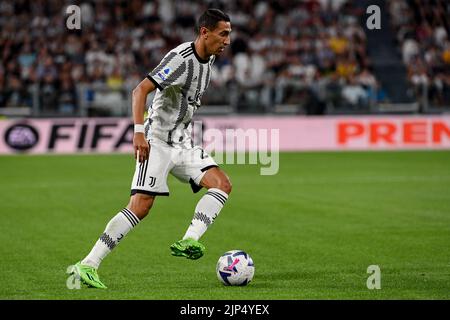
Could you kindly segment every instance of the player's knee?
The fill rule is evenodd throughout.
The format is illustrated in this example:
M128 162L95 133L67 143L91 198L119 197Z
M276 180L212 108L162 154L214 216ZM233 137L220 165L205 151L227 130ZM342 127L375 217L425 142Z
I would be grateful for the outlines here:
M217 168L213 168L209 170L208 170L206 174L202 179L200 185L208 189L212 188L216 188L219 189L228 194L230 194L232 189L232 185L230 180L228 176Z
M154 196L151 196L137 193L130 198L130 201L127 207L130 210L141 220L148 214L153 204L154 200Z
M219 182L217 188L223 191L228 194L230 194L232 190L232 186L231 181L227 178L226 178L219 180Z

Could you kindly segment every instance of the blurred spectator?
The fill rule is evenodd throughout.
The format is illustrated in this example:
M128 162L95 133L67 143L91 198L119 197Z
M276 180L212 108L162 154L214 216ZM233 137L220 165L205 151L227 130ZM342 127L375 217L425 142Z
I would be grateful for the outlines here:
M60 114L65 115L74 115L77 110L77 94L76 89L74 84L69 77L64 77L63 82L62 80L60 91L59 89L58 104L58 110Z
M48 113L53 113L57 111L58 107L58 99L59 93L56 81L54 75L51 73L45 73L42 78L40 86L40 100L43 112Z
M4 106L9 107L31 107L31 95L27 91L26 87L22 83L19 77L15 75L10 76L6 85L1 83L2 82L0 79L0 89L3 85L2 101L3 99Z
M340 31L339 32L338 30L336 35L332 35L329 41L329 45L332 50L336 55L340 55L345 53L348 49L349 43L348 39L344 37Z
M261 100L261 95L266 75L266 63L264 57L249 48L247 52L241 52L236 55L233 60L233 64L235 72L235 77L240 89L240 94L249 108L257 108Z
M409 38L404 41L402 47L403 61L405 64L409 64L413 58L419 54L419 47L418 43L415 39Z
M356 82L367 88L371 87L375 87L377 85L377 81L375 77L368 68L364 68L356 77Z
M0 106L19 104L31 106L30 91L35 84L38 88L41 110L65 114L77 113L84 102L101 101L99 90L130 89L158 64L167 51L184 41L195 39L195 24L198 14L210 6L219 7L230 14L233 28L232 45L216 60L210 86L222 90L208 90L203 98L203 104L214 103L248 104L258 112L271 111L273 104L284 103L286 99L300 104L305 102L315 104L329 96L341 99L341 91L348 83L347 94L377 83L374 75L364 68L369 68L364 30L358 23L363 12L354 11L353 2L344 0L247 1L201 1L197 0L123 1L118 0L78 1L82 14L81 31L72 31L65 28L65 9L69 2L52 0L9 2L0 0L0 54L2 71L0 75ZM435 47L427 48L426 63L432 65L441 76L436 78L436 92L443 92L448 82L444 68L449 65L450 52L441 46L448 41L448 26L444 18L435 22L420 21L418 31L414 22L415 14L404 0L392 0L389 6L396 27L401 28L400 42L410 38L413 42L405 44L405 62L421 53L417 46L417 39L435 43ZM302 90L299 95L289 95L285 90ZM78 96L80 85L88 89L82 96ZM113 94L110 99L121 99L121 94ZM123 101L115 100L114 104L123 105ZM321 91L331 89L330 95ZM306 92L307 98L301 95Z
M123 80L122 74L120 70L120 65L116 65L116 66L111 74L107 77L106 82L107 85L110 89L115 90L120 89L124 83L124 78Z
M336 73L337 73L339 77L341 77L345 79L349 79L353 78L357 71L357 64L355 60L356 59L345 58L343 58L338 60L336 68Z
M394 28L397 33L397 39L402 52L403 59L408 71L408 79L415 93L418 100L422 102L424 97L430 103L437 106L450 105L450 93L448 83L448 74L450 74L450 56L448 36L450 26L448 18L450 15L450 7L447 0L433 0L432 2L427 0L416 0L412 1L402 0L388 0L388 6Z
M367 103L368 95L367 93L362 86L358 83L354 77L351 77L349 83L345 85L342 91L342 95L345 100L352 106L355 107L359 107L364 105Z

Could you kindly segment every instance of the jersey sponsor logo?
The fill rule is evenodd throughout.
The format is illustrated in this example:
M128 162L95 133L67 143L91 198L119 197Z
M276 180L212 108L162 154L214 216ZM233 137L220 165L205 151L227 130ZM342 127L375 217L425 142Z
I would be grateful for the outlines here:
M160 78L161 79L164 81L166 80L170 72L172 71L170 67L165 67L167 68L164 68L162 72L158 72L157 74Z

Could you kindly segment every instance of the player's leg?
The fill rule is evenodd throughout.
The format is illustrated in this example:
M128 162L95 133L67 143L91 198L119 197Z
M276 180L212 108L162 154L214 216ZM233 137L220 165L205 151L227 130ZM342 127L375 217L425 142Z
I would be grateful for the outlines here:
M148 160L141 163L137 161L135 172L132 182L130 200L127 206L114 216L108 223L103 233L97 241L91 251L81 262L77 263L76 268L82 280L93 287L102 288L107 288L98 278L97 271L102 261L133 228L147 215L153 204L156 195L168 195L167 176L170 166L170 162L166 158L171 155L163 149L153 145Z
M218 189L227 194L227 197L231 193L232 189L232 185L230 179L224 171L218 167L213 167L208 169L203 177L200 182L200 185L208 190L212 188Z
M227 200L232 188L230 180L226 174L219 168L212 158L207 155L202 149L196 149L191 152L190 158L195 160L191 163L185 161L188 165L176 167L171 172L182 181L189 181L194 192L198 192L203 187L208 189L207 193L200 199L195 209L195 213L190 225L182 239L172 244L171 249L172 255L177 256L182 256L191 259L197 259L201 257L205 251L205 247L198 241L217 217Z
M200 182L200 186L204 187L208 190L199 201L195 209L195 213L191 223L186 232L183 239L191 238L198 241L206 231L207 229L214 221L227 201L232 189L232 186L229 178L224 171L217 167L214 167L207 170Z
M113 217L108 223L104 231L87 256L76 265L76 270L83 281L90 286L98 288L107 288L100 280L97 271L102 261L123 239L148 213L154 202L154 196L137 193L130 197L129 204Z

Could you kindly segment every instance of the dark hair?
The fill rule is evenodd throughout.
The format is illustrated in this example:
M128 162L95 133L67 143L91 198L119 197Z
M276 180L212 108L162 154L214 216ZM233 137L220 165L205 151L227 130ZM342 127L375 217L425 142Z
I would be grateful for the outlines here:
M223 21L230 22L230 20L229 16L220 10L218 9L208 9L199 17L197 25L197 33L200 33L200 29L201 27L205 27L211 30L213 30L216 28L219 21Z

